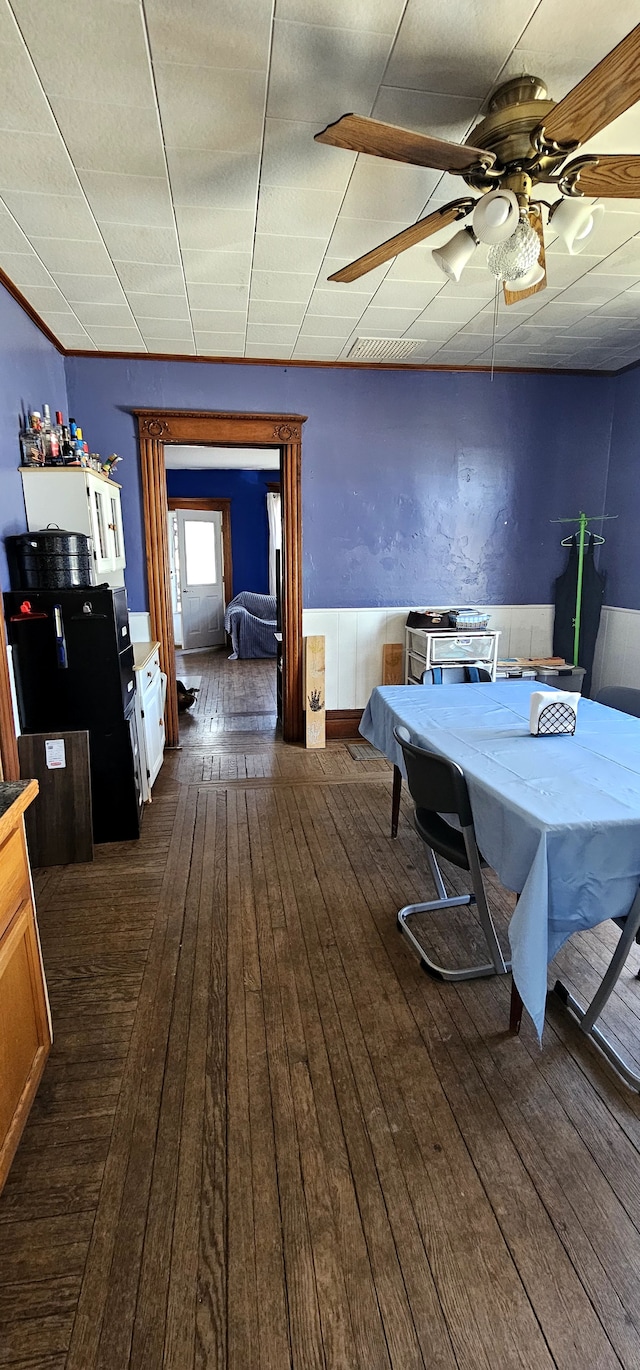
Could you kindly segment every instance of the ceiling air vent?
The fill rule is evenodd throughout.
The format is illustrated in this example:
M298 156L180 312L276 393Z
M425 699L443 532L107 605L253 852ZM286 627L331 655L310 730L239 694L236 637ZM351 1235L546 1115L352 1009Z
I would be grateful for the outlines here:
M350 360L389 362L403 360L410 356L421 344L418 339L402 339L369 337L357 339L348 354Z

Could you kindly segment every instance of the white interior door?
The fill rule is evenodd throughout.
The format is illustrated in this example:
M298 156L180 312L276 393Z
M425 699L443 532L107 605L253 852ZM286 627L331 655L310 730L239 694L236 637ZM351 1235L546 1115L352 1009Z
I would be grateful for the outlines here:
M209 647L224 644L224 573L222 547L222 514L218 511L177 509L180 594L180 605L182 617L182 645L184 650Z

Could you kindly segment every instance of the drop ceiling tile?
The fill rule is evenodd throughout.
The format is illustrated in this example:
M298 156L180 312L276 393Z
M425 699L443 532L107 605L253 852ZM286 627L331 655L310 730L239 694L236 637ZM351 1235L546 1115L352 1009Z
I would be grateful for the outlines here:
M195 330L195 337L196 345L198 353L213 353L219 355L243 355L245 336L244 329L240 332L221 332Z
M418 319L406 329L404 336L417 339L432 340L436 343L442 343L454 335L458 330L458 324Z
M290 235L293 229L298 236L322 237L328 238L332 233L341 205L341 193L304 188L280 187L262 187L259 198L257 224L257 232L261 234Z
M439 292L441 288L440 282L426 282L390 280L386 278L373 296L373 306L414 309L421 312Z
M493 299L495 295L496 280L487 270L475 269L468 267L459 282L448 282L444 284L441 296L449 295L453 298L461 298L468 297L483 300Z
M316 273L298 273L283 271L254 270L251 277L251 300L281 301L306 304L311 294L316 280Z
M42 319L48 326L57 338L59 338L60 332L71 325L75 328L80 326L77 322L73 313L66 312L56 309L45 309L37 311Z
M549 252L546 257L547 278L554 287L565 288L573 284L599 263L600 259L595 256L582 254L575 256L569 256L566 252L562 255Z
M68 195L78 194L78 180L59 136L48 136L40 134L11 131L2 133L0 140L0 191L30 191L35 185L55 187L57 193Z
M120 304L126 302L122 287L115 273L100 276L63 273L56 272L53 277L65 297L72 306L82 303Z
M271 31L272 0L215 0L215 12L199 0L145 0L153 62L179 63L190 66L197 60L197 65L222 69L267 69Z
M190 306L195 309L240 311L246 313L249 296L248 286L222 283L210 285L188 285L188 294Z
M594 274L608 274L635 275L637 280L640 275L640 233L631 237L602 261L591 262L593 267Z
M154 319L145 318L138 321L140 331L145 341L170 338L189 342L193 336L193 330L189 321Z
M292 359L309 360L339 360L344 347L343 339L337 338L315 337L317 338L305 337L293 350L291 354Z
M355 319L359 318L369 304L373 293L353 290L347 293L345 290L335 291L330 288L317 288L313 292L309 301L309 310L316 316L338 317Z
M20 226L6 207L2 200L0 200L0 250L15 253L28 253L32 251L30 243Z
M85 171L81 173L80 179L94 215L100 224L111 222L126 224L173 228L173 216L169 188L166 177L147 177Z
M54 136L56 131L51 112L25 49L13 43L0 42L0 131L17 130Z
M253 239L254 227L254 213L250 211L226 209L218 209L177 206L176 213L180 242L183 249L201 251L220 251L237 252L250 251Z
M305 122L275 119L270 117L266 119L261 172L261 186L283 185L345 193L357 155L314 142L314 135L321 130L321 121Z
M184 292L184 281L180 265L119 261L117 267L118 276L125 291L137 293L179 295Z
M99 229L82 193L81 187L76 182L76 193L72 195L51 194L33 191L4 191L4 200L26 234L43 235L46 231L55 236L62 230L66 238L73 238L85 241L100 240Z
M268 352L265 357L265 348L260 344L247 344L244 351L244 355L256 359L276 359L289 360L292 355L292 351L291 347L285 344L270 344L268 348Z
M134 292L129 292L128 297L129 305L141 327L145 319L164 319L189 320L189 313L187 299L184 293L174 296L163 294L156 295Z
M150 354L169 355L177 355L192 356L196 354L195 343L187 341L181 338L165 338L161 339L151 339L147 341L147 349Z
M31 241L35 250L51 272L57 272L88 275L99 275L110 274L112 265L108 252L101 241L78 241L62 238L32 236Z
M414 322L419 311L405 308L378 308L371 306L365 312L359 321L358 328L360 332L364 331L367 335L380 336L402 335L407 328Z
M77 303L74 307L74 312L81 323L90 331L94 325L104 325L116 328L129 327L133 325L131 310L126 303L113 305L96 303Z
M248 324L247 331L247 343L256 344L268 344L272 343L294 345L298 336L299 330L297 326L260 324Z
M456 0L455 7L443 0L426 5L409 0L385 77L387 84L429 91L443 91L483 98L494 83L501 68L536 7L536 0L494 0L490 6L478 4L478 0Z
M39 314L46 311L54 311L64 314L71 315L72 311L61 293L52 283L50 286L26 286L22 288L22 292Z
M400 89L389 84L381 86L372 112L375 118L440 138L457 142L463 141L466 134L475 121L481 103L478 99L450 94L441 94L411 89ZM458 188L456 198L469 193L461 176L451 178Z
M561 328L567 328L577 323L591 312L591 307L587 304L577 302L573 303L564 303L562 299L560 302L552 301L536 312L530 323L532 327L539 326Z
M640 318L640 290L630 290L602 304L598 310L599 314L616 318L622 324Z
M334 230L327 249L327 255L344 258L348 261L358 258L406 228L406 221L372 220L351 219L341 214Z
M204 208L255 211L258 189L259 157L257 152L245 153L182 148L178 150L169 148L167 154L174 204Z
M258 154L261 146L266 84L266 70L228 70L194 66L185 67L177 64L160 62L154 67L162 118L163 132L167 148L212 149Z
M96 101L110 101L120 106L152 106L153 99L142 16L138 6L120 3L116 0L102 0L97 4L87 4L82 0L65 0L64 5L50 5L39 0L12 0L12 5L42 81L51 96L67 96L70 89L91 90Z
M408 224L420 217L423 209L438 183L441 173L405 164L396 163L379 158L360 157L356 165L345 196L342 211L347 217L365 219L402 219Z
M542 52L555 51L568 63L579 62L583 76L616 45L638 22L638 6L635 0L617 0L614 8L602 5L601 0L582 0L578 23L576 13L571 5L565 7L558 5L557 0L541 0L540 4L532 7L531 17L522 34L519 45Z
M174 228L161 228L148 226L107 223L103 227L103 235L108 249L114 262L144 262L157 265L179 265L180 259L177 239Z
M70 351L93 351L97 350L96 345L85 332L68 332L60 331L55 334L58 340L64 348Z
M300 331L300 337L310 336L319 337L323 336L348 338L359 323L352 318L329 317L322 315L317 316L307 313Z
M626 276L619 274L606 275L600 272L593 272L581 278L562 292L562 303L590 303L594 307L608 299L613 298L638 282L638 276Z
M436 264L432 256L433 247L440 244L441 239L446 242L457 232L457 225L450 225L448 237L440 233L399 254L392 262L387 274L386 280L429 282L437 283L442 287L447 283L447 279L442 271Z
M442 291L431 301L420 317L426 321L460 323L466 322L476 314L482 307L482 302L470 297L458 298L453 297L449 291Z
M181 240L182 255L186 280L189 286L196 285L223 284L247 286L251 275L251 251L239 252L227 251L187 249Z
M100 104L87 99L70 99L56 96L53 101L54 111L73 162L78 170L105 172L123 175L162 177L165 173L165 163L156 109L134 109L112 104ZM64 192L66 188L59 184L56 178L47 176L47 182Z
M264 271L290 271L297 274L317 273L324 255L326 242L324 238L284 236L257 234L255 240L254 269Z
M40 286L51 287L53 283L51 275L34 252L13 253L5 252L0 247L0 267L14 284L22 289L27 286L33 287Z
M247 319L246 311L242 309L191 309L191 316L193 323L193 327L198 329L202 333L242 333Z
M375 98L391 46L391 35L315 26L311 24L287 22L275 19L267 109L270 117L300 121L318 120L319 129L338 118L346 111L355 110L368 114Z
M249 307L248 319L250 324L293 325L299 328L305 315L305 304L301 302L265 301L252 298Z
M99 348L110 350L127 350L130 345L140 345L142 341L140 332L136 327L124 328L117 328L100 325L91 327L88 331L90 336Z
M373 33L394 34L405 7L405 0L315 0L313 7L313 24L324 27L362 30ZM278 18L285 21L309 22L309 6L307 0L278 0L277 8Z

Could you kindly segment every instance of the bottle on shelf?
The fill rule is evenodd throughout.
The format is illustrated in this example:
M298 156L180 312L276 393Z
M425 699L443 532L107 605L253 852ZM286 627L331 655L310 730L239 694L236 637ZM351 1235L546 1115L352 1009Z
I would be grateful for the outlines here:
M42 466L44 462L44 451L41 432L39 426L40 414L36 411L29 414L26 425L20 433L21 464L27 466Z

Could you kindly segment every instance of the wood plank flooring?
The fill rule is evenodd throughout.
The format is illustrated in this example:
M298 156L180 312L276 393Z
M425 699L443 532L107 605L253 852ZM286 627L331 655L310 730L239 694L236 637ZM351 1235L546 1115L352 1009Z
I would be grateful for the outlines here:
M395 926L396 909L430 891L426 862L404 801L397 841L389 839L391 768L371 750L334 743L318 754L284 746L274 732L272 662L228 662L223 654L197 653L179 661L178 675L201 678L197 705L182 722L182 749L167 754L138 843L101 845L93 864L53 868L36 874L39 917L55 1027L55 1045L0 1204L0 1366L26 1370L456 1370L638 1370L640 1362L640 1103L564 1016L550 1007L542 1051L527 1022L519 1039L507 1034L509 979L444 985L426 978ZM610 924L563 948L556 969L582 994L588 994L616 940ZM607 1012L608 1028L640 1065L640 985L636 950ZM440 956L461 955L475 928L454 915L422 931ZM513 900L492 878L491 899L504 933Z

